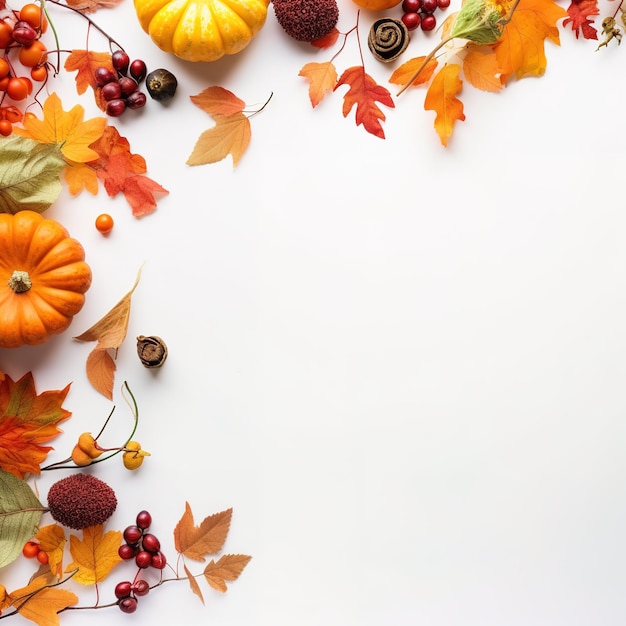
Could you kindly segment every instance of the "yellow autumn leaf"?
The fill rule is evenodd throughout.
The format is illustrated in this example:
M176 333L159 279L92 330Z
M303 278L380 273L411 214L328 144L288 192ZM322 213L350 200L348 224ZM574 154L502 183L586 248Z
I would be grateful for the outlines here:
M121 561L118 551L122 538L122 532L113 530L103 533L103 525L95 525L82 530L82 540L75 535L70 535L70 552L74 561L67 566L65 572L76 571L72 579L80 584L91 585L99 582L105 579L114 567L118 565Z
M104 117L97 117L83 122L84 108L80 105L76 105L68 111L64 111L61 100L56 93L52 93L46 99L43 105L43 120L33 115L25 117L22 128L14 127L14 133L33 139L42 143L59 145L62 153L66 159L80 163L96 160L99 155L88 146L102 136L107 122Z
M231 154L234 168L247 149L251 138L251 131L250 122L247 116L242 112L226 115L214 115L215 125L202 133L198 139L186 163L192 166L219 162Z
M63 174L69 190L70 194L74 196L85 190L94 195L98 194L99 184L96 168L87 165L83 163L72 162L68 162L63 170Z
M304 65L301 69L298 75L303 77L309 81L309 97L312 107L316 107L327 94L333 91L338 79L336 68L332 62L325 62L321 63L311 62Z
M449 138L452 134L455 121L465 121L462 102L456 97L461 92L463 83L459 76L461 67L457 64L447 64L436 74L427 91L424 106L425 110L434 110L436 114L434 125L442 143L445 147Z
M470 49L468 53L463 57L463 74L468 83L477 88L489 92L498 92L503 89L504 85L500 78L500 72L498 62L496 56L490 49L484 50Z
M59 524L51 524L40 528L34 538L39 543L40 547L48 556L48 564L52 573L59 579L64 571L62 565L63 559L64 549L66 542L65 532Z

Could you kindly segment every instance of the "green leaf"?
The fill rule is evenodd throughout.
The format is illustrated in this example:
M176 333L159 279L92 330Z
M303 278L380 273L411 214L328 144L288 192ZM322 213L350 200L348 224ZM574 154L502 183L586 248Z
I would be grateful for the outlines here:
M41 213L47 209L57 198L62 190L61 173L65 165L60 146L56 144L44 144L29 138L12 135L0 141L0 212L14 214L21 210L28 209Z
M30 487L25 481L7 472L0 470L0 568L5 566L14 561L20 554L25 543L32 538L40 521L44 507L39 501Z

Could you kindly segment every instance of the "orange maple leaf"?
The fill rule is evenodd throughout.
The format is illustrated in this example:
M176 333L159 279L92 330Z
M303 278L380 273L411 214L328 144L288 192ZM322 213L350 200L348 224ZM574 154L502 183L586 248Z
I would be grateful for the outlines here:
M426 58L425 56L420 56L411 59L400 65L390 76L389 81L393 84L405 85L409 82L416 72L423 64ZM415 80L411 84L415 86L421 85L427 83L431 78L438 64L438 60L432 57L424 66Z
M110 573L122 560L118 553L119 546L122 540L122 532L113 530L103 533L103 525L95 525L82 530L82 540L75 535L70 535L70 552L74 561L68 565L65 571L77 571L71 579L81 584L88 585L95 584L105 579Z
M69 162L63 171L64 178L67 184L70 194L74 196L85 190L95 196L98 192L99 186L97 173L93 166L87 164L79 163Z
M52 573L58 578L62 577L63 569L62 563L63 561L64 548L66 543L65 533L62 527L57 524L51 524L40 528L34 538L39 543L40 547L48 556L48 564Z
M35 577L27 586L7 594L10 602L6 605L14 607L21 616L34 622L39 626L59 626L60 622L58 613L63 610L78 603L78 597L73 593L65 589L61 589L50 583L46 574Z
M434 126L444 147L452 133L454 124L458 120L465 120L462 103L456 96L461 91L463 83L459 77L461 67L457 64L446 64L435 76L428 89L424 104L424 109L436 111Z
M237 554L239 555L224 555L220 557L218 561L211 560L204 569L204 576L211 587L223 593L227 591L226 581L232 582L237 579L245 567L251 559L251 556Z
M559 31L555 23L560 19L567 16L567 12L552 0L521 0L501 36L493 46L504 83L513 75L518 79L527 76L541 76L545 71L547 61L545 54L544 42L547 38L557 45L560 45Z
M219 162L230 154L235 168L248 147L251 136L251 129L248 117L240 112L228 115L214 115L215 126L201 133L186 163L192 166Z
M205 561L205 555L215 554L221 550L225 542L230 526L232 515L232 508L207 517L203 520L199 526L195 525L192 511L190 505L186 502L186 508L174 531L175 549L184 556L194 560Z
M475 87L484 91L493 92L501 91L504 86L500 78L500 72L498 62L495 54L488 48L481 47L477 49L474 47L470 47L462 59L464 76L468 83Z
M363 66L355 66L345 70L335 86L334 90L343 85L348 85L349 89L344 97L343 112L344 118L348 116L352 108L356 106L355 120L357 125L362 125L366 131L380 138L386 138L380 121L386 119L384 114L375 102L380 103L391 108L395 106L390 93L387 89L377 84L365 71Z
M335 67L332 62L326 62L320 63L310 62L303 66L298 75L306 78L309 82L309 99L314 109L328 93L332 92L337 82L338 75Z
M114 72L112 64L112 57L110 53L93 52L86 50L72 50L65 62L64 67L68 72L77 71L76 80L77 93L81 96L90 86L94 91L95 100L98 107L103 111L106 106L100 94L100 89L95 80L95 70L99 67L104 67Z
M57 436L61 431L56 425L72 416L70 412L62 408L62 404L69 390L69 385L59 391L47 391L37 395L33 378L30 372L16 382L6 375L0 383L0 468L21 478L30 473L39 474L41 464L52 447L42 445Z
M112 8L118 5L123 0L67 0L67 5L82 13L92 13L96 11L100 8Z
M581 33L584 39L593 40L598 40L597 29L593 25L593 17L599 15L598 0L573 0L567 9L568 16L563 22L563 26L571 25L572 30L574 31L577 39Z
M239 98L232 92L224 88L217 86L213 86L207 88L198 94L190 97L191 101L197 106L212 116L217 115L229 115L243 112L245 106L245 102Z

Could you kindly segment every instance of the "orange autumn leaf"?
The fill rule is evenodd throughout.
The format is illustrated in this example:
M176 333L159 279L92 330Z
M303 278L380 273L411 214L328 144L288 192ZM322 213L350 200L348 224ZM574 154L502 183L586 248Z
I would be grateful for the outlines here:
M114 72L110 53L94 52L86 50L72 50L67 58L63 67L69 72L76 71L77 73L75 79L76 83L77 93L81 96L90 86L94 91L96 103L102 111L104 109L104 104L100 96L100 91L95 79L95 70L99 67L104 67Z
M219 162L230 154L235 168L248 147L251 136L251 129L248 117L240 112L228 115L214 114L215 126L201 133L186 163L192 166Z
M411 59L400 65L390 76L389 81L393 84L404 85L408 83L412 77L425 61L426 56L420 56ZM426 64L418 76L411 85L417 86L427 83L431 78L438 64L436 59L432 57Z
M26 117L23 122L23 128L15 127L14 133L30 138L45 144L59 144L62 153L67 160L82 163L94 160L99 155L88 146L101 137L106 125L106 119L100 116L83 122L84 108L80 105L76 105L69 111L64 111L61 100L56 93L52 93L46 99L43 105L43 118L39 119L34 115Z
M380 138L385 138L381 123L387 118L378 106L377 102L394 109L394 103L388 90L375 82L365 71L363 66L355 66L345 70L335 86L334 90L343 85L348 85L350 90L344 95L343 114L346 118L351 110L356 106L355 121L357 125L362 125L366 131Z
M52 447L43 445L61 433L58 424L71 416L71 412L61 408L69 389L69 385L62 390L44 392L38 396L31 372L16 382L6 375L0 383L0 468L20 478L29 473L39 474L41 465Z
M175 549L184 556L194 560L205 561L205 556L219 552L223 546L229 530L232 516L232 508L207 517L202 521L200 525L196 526L190 505L186 502L186 508L174 531Z
M567 16L567 11L552 0L521 0L500 38L493 46L504 82L514 75L518 80L525 76L540 76L544 74L547 63L544 45L546 38L559 46L560 42L559 31L556 22Z
M122 540L122 532L112 530L104 533L102 524L82 529L82 540L75 535L70 535L70 551L73 561L66 568L66 572L76 572L71 579L81 584L90 585L103 581L122 560L118 553L119 546Z
M328 93L332 92L337 82L338 77L336 69L332 62L326 62L320 63L310 62L303 66L298 75L306 78L309 82L309 99L314 109Z
M59 612L78 603L78 597L73 592L51 585L46 575L35 577L27 586L7 594L11 602L7 605L16 609L21 616L35 623L39 626L60 626Z
M210 586L218 591L223 593L227 591L226 581L231 582L236 580L251 559L251 556L236 554L238 555L224 555L220 557L218 561L211 560L204 569L204 575Z
M499 92L504 86L500 78L500 72L498 62L496 56L490 50L476 49L471 48L463 58L463 74L468 83L474 87L489 92Z
M578 40L581 33L584 39L593 40L597 40L597 30L593 25L593 18L599 14L598 0L572 0L567 10L568 17L563 22L564 27L570 25Z
M444 147L452 133L455 122L464 120L463 103L456 97L461 90L463 84L459 77L461 67L457 64L447 64L436 74L427 91L424 106L425 110L433 110L436 114L434 125Z
M116 367L113 357L126 337L131 307L131 298L140 280L141 271L139 271L133 286L127 294L102 318L86 331L74 338L79 341L92 342L97 342L95 347L88 356L86 367L87 377L94 388L108 399L112 399L113 393L114 374Z
M79 163L68 163L63 172L64 178L67 184L70 194L74 196L85 190L93 195L97 194L99 188L98 183L98 177L95 169L87 164Z
M191 589L194 594L199 597L204 605L204 598L200 587L196 578L187 567L187 566L183 564L184 570L188 580Z
M66 542L65 533L62 527L57 524L50 524L39 529L34 538L39 543L40 547L48 556L48 564L53 575L60 579L63 572L63 559L64 549Z
M340 34L339 30L335 27L328 33L324 36L315 40L310 42L312 46L321 49L325 49L330 47L335 44Z
M122 0L67 0L67 5L83 13L92 13L101 8L112 8L119 4Z
M243 112L245 106L245 102L239 98L232 92L224 88L217 86L213 86L207 88L198 94L190 97L193 103L211 116L218 115L230 115Z

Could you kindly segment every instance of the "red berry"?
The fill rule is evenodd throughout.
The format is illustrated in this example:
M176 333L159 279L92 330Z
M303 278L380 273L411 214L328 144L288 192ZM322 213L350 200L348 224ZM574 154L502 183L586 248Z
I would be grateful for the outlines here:
M116 50L112 55L112 64L115 69L121 74L125 74L127 71L130 63L130 59L127 53L122 50Z
M421 0L403 0L401 7L404 13L409 13L418 12L422 6Z
M24 45L28 45L37 39L38 36L36 30L26 21L21 20L16 22L12 31L12 37L15 42Z
M142 528L132 525L126 528L123 533L124 540L129 544L136 545L141 538L143 534Z
M402 15L401 19L409 31L415 30L419 26L421 21L421 17L419 13L415 12L409 12Z
M117 584L114 591L115 595L118 599L122 599L130 596L132 589L132 583L129 581L124 581Z
M140 550L135 557L135 562L138 567L144 569L148 567L152 564L153 555L145 550Z
M156 554L152 555L151 560L151 565L156 569L160 570L164 569L167 563L165 555L161 552L157 552Z
M49 557L47 553L43 550L41 550L37 553L36 558L40 564L45 565L47 565L49 561Z
M148 533L143 536L142 543L142 548L147 551L153 553L157 553L160 549L160 542L158 538L152 534Z
M138 603L135 597L126 597L121 599L118 604L121 611L125 613L133 613L136 611Z
M438 0L437 2L439 10L440 9L445 9L449 7L451 3L451 0Z
M107 102L113 100L118 99L122 97L122 91L120 85L116 80L111 82L107 83L101 87L101 95Z
M436 26L436 19L434 15L430 14L425 14L427 15L422 16L421 23L421 27L423 31L432 31Z
M118 83L121 89L122 97L127 97L137 90L138 85L136 81L132 78L127 76L123 76L119 78Z
M141 529L145 530L151 525L152 521L152 516L147 510L143 510L138 513L136 520L136 526Z
M148 594L150 589L149 585L147 581L142 579L137 579L132 585L132 591L135 595L140 596L144 596Z
M421 0L421 11L424 13L434 13L438 7L437 0Z
M108 83L118 80L113 72L105 67L98 67L94 72L94 76L96 84L101 87Z
M132 559L136 556L137 552L137 548L135 546L128 544L122 544L118 550L118 555L124 560L128 560Z
M146 95L140 91L135 91L129 95L126 99L126 103L128 108L133 109L139 109L145 106L147 99Z
M122 115L126 108L126 104L124 100L120 98L109 101L106 106L106 112L108 116L117 117Z
M138 59L133 61L130 65L129 70L131 77L135 79L138 83L142 81L145 77L147 73L147 66L143 60Z

